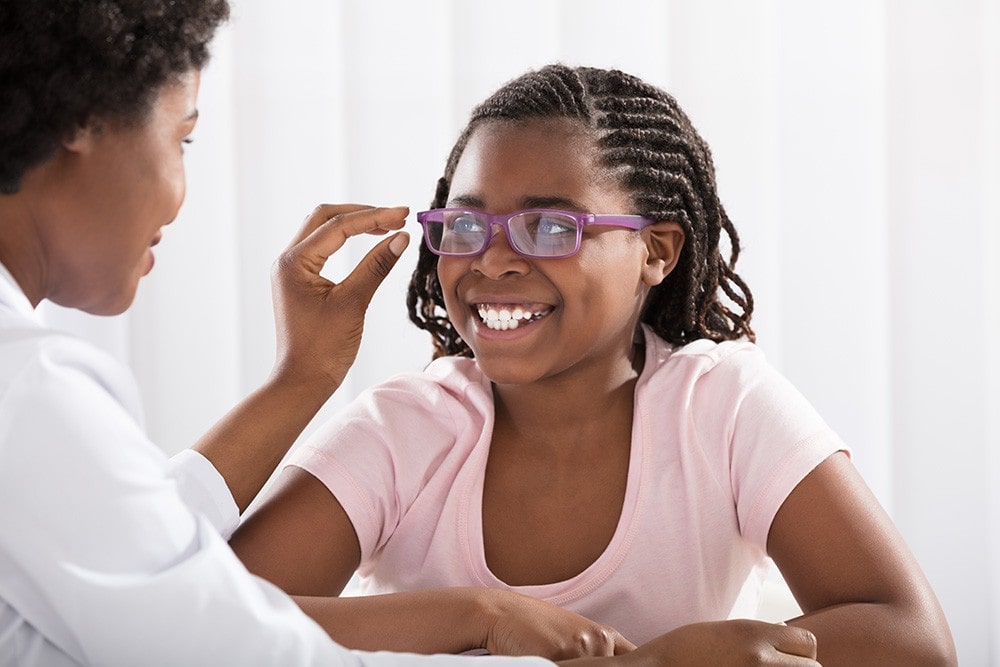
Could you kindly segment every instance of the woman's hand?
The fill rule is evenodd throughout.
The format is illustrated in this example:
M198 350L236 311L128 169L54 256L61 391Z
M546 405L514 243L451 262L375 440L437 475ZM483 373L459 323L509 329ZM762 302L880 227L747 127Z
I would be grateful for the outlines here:
M277 327L277 356L274 372L264 385L249 395L196 443L195 448L208 458L226 481L240 512L246 509L300 433L343 380L359 349L365 311L373 294L408 243L408 236L400 233L376 245L344 280L336 284L319 276L324 263L350 237L362 233L384 234L404 225L407 208L374 208L356 205L321 205L313 211L292 243L275 264L273 275L273 293Z
M712 667L763 665L784 665L800 667L818 667L816 638L810 631L800 628L751 620L726 621L698 623L680 627L642 646L619 660L634 667L648 665ZM569 661L575 666L587 661Z
M506 591L482 589L485 614L485 636L482 646L492 655L535 655L557 660L588 656L609 656L622 654L634 650L635 646L614 629L603 625L544 601Z
M272 281L277 340L276 376L330 383L330 392L340 385L356 357L362 336L365 312L375 291L391 269L408 242L408 234L398 234L375 246L349 275L337 284L319 275L327 259L341 248L349 237L363 233L382 234L402 228L408 211L406 207L380 208L352 204L338 205L325 204L317 207L306 219L300 231L274 265Z

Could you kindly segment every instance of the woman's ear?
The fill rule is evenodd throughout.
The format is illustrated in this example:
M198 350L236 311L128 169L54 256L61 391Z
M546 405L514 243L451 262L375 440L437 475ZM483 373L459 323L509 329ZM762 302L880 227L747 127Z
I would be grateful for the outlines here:
M91 118L83 125L77 126L66 135L61 142L64 149L71 153L79 153L88 151L92 146L96 138L103 134L106 127L105 123L95 118Z
M648 286L652 287L661 283L677 264L685 239L684 231L678 223L666 221L661 221L645 228L640 232L645 242L647 250L647 257L642 272L642 279Z

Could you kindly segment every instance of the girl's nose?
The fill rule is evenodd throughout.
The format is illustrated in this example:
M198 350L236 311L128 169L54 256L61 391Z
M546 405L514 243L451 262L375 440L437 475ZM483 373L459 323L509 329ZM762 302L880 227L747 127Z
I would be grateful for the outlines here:
M516 253L511 246L505 230L497 223L491 226L491 233L489 241L483 253L473 258L471 269L493 279L497 279L508 274L525 274L530 268L527 259Z

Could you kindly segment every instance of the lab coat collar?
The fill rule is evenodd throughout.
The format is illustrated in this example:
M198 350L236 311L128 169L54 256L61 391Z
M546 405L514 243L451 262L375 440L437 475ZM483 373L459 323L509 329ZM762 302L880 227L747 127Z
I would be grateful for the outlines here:
M0 262L0 306L8 308L21 315L35 322L40 322L39 317L31 303L7 268Z

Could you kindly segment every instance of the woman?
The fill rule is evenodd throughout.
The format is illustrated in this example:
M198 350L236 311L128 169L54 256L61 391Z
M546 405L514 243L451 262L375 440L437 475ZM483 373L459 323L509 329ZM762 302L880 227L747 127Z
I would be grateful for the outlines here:
M339 384L356 355L367 302L408 242L404 234L380 242L342 284L332 284L317 275L325 260L353 234L387 232L402 227L407 209L325 205L316 208L277 265L274 281L279 350L271 377L195 446L169 463L139 427L136 389L127 371L109 357L73 338L45 329L33 312L43 299L95 314L119 314L130 306L140 278L153 268L153 248L177 213L184 196L183 148L196 122L199 75L213 32L228 15L227 0L19 0L0 4L0 328L0 665L287 665L406 662L415 658L351 653L337 645L276 588L247 574L223 539L303 427Z

